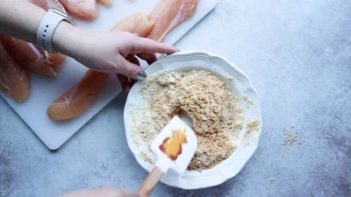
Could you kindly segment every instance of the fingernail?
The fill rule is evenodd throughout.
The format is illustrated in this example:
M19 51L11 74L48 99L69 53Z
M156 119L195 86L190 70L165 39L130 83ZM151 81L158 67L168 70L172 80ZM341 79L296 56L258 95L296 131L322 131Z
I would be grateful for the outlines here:
M145 71L144 70L140 70L137 76L137 80L141 81L139 80L145 80L147 77L147 75Z

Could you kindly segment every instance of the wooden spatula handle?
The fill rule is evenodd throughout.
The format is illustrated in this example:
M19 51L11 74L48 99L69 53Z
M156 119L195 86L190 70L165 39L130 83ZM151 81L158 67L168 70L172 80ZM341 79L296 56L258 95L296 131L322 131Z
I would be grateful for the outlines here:
M153 169L145 179L140 189L139 190L139 195L143 197L148 197L151 192L156 185L160 179L162 177L163 173L158 167L154 167Z

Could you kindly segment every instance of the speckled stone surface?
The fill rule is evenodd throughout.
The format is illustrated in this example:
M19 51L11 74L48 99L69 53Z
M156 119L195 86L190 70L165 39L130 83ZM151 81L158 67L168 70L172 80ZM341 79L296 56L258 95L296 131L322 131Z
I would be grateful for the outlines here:
M186 191L159 184L152 195L161 197L174 196L203 197L244 196L351 196L351 127L349 122L351 117L351 1L347 0L263 0L259 1L253 0L240 1L236 0L222 0L214 11L183 39L176 46L182 50L203 50L222 55L236 64L250 76L260 95L264 123L259 148L242 171L234 178L219 186L202 190ZM0 196L27 196L40 197L57 196L65 192L81 188L108 186L120 188L138 188L147 173L135 162L125 140L122 112L126 96L121 94L106 107L66 144L56 152L50 152L8 106L4 101L0 99Z

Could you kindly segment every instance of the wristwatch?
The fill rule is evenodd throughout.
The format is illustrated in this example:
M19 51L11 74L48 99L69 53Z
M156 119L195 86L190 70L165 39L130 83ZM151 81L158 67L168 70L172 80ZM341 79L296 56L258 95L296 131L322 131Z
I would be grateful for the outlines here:
M49 53L53 53L55 52L52 44L52 39L56 29L59 24L63 21L65 21L71 24L72 24L72 18L65 13L60 11L56 9L49 9L47 13L45 14L40 23L36 35L37 43Z

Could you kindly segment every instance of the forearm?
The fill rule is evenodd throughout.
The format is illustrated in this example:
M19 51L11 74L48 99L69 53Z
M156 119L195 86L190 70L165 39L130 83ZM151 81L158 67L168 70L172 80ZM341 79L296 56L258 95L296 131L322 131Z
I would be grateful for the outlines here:
M140 73L144 75L141 68L137 65L128 61L126 57L130 56L135 58L135 55L139 55L145 59L156 59L155 53L165 53L170 54L175 52L175 49L167 45L153 41L149 39L141 38L129 33L115 32L91 32L80 29L62 20L56 28L52 38L52 45L55 51L62 53L73 58L90 68L105 72L118 73L137 79ZM41 21L47 12L26 0L0 0L0 34L6 34L12 36L31 42L36 43L36 34ZM148 19L141 18L134 19L141 22L147 21L149 26Z
M27 1L23 0L2 0L0 7L0 34L5 34L13 36L31 42L36 42L36 31L39 25L41 19L46 12L41 8Z
M55 51L65 54L74 58L76 58L74 54L82 48L84 43L82 43L88 32L85 31L68 23L64 21L59 24L54 33L52 41Z
M10 35L36 44L36 32L41 20L46 12L46 11L28 1L24 0L2 0L0 7L0 34ZM80 45L78 42L80 36L83 36L83 31L75 27L70 24L65 22L61 22L58 26L54 34L52 42L53 42L54 48L57 52L61 52L67 55L71 55Z

